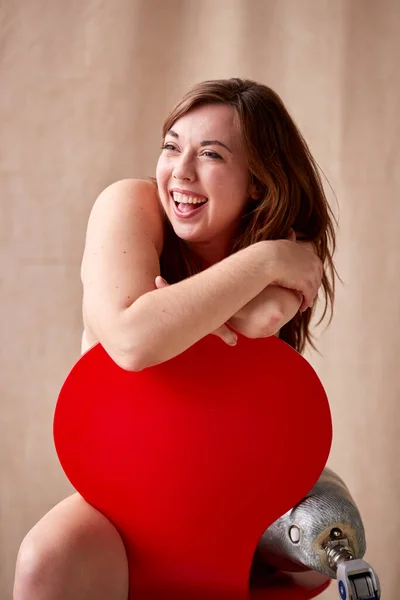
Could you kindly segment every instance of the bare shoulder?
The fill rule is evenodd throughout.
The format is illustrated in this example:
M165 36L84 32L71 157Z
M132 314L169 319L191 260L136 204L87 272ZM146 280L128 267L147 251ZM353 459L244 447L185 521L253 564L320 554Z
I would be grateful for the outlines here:
M86 232L85 249L81 269L81 277L83 281L87 261L86 259L91 247L101 243L101 238L106 235L109 242L115 245L121 237L137 236L146 237L155 247L160 257L163 245L163 234L162 213L156 184L151 181L136 179L124 179L113 183L107 187L99 194L92 207L89 218Z
M105 197L113 196L116 194L120 197L127 197L136 198L138 194L144 194L155 197L153 198L158 200L157 187L154 181L138 179L125 179L117 181L111 184L104 189L99 196L98 199Z
M117 193L127 195L131 195L131 198L138 193L144 193L150 195L152 195L156 198L158 198L157 193L157 187L154 181L148 180L131 178L129 179L124 179L114 182L105 188L105 190L101 193L99 197L103 196L104 194L108 195L110 193Z
M163 238L162 213L156 184L149 180L133 179L124 179L113 183L103 190L94 203L89 219L89 226L93 221L114 219L123 220L134 228L139 227L144 230L146 234L150 236L160 253L162 252Z

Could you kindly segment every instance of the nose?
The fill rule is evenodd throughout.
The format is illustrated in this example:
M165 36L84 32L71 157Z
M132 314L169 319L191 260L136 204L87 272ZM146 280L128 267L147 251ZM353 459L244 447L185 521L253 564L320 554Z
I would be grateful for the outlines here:
M182 154L178 158L177 156L173 171L173 178L179 181L194 181L196 176L195 173L195 169L193 163L187 155Z

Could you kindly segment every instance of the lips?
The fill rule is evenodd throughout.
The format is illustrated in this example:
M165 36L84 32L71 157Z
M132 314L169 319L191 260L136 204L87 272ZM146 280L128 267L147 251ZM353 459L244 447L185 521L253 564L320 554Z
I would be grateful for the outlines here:
M196 198L200 199L205 200L202 204L198 205L190 203L184 203L176 202L173 197L173 193L171 191L170 195L172 203L175 216L180 219L187 219L195 216L208 204L208 200L203 196L192 194L184 194L191 198ZM183 204L185 206L191 206L190 210L186 209L185 211L180 210L180 206ZM177 192L182 195L182 192Z

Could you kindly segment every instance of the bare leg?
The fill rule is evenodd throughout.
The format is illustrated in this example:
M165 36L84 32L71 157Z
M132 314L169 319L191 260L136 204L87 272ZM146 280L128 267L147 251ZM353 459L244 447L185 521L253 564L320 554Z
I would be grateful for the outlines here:
M74 494L57 505L39 521L27 535L23 541L18 555L13 600L128 600L128 566L124 545L118 532L108 519L84 501L80 495Z

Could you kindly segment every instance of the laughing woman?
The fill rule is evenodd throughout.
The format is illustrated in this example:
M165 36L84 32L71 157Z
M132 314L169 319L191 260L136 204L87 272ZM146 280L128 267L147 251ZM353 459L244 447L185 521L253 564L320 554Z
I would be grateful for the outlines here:
M203 82L192 89L175 107L165 121L155 180L123 180L109 186L95 201L89 220L82 266L84 328L82 353L99 341L114 361L125 370L138 371L175 357L210 333L219 336L224 344L236 345L236 331L250 338L278 335L300 353L311 340L309 326L319 289L327 309L333 306L334 290L334 269L332 259L335 243L333 221L314 160L282 101L270 88L252 81L232 79ZM126 600L128 596L128 565L122 541L113 525L76 493L58 504L34 526L22 543L18 557L13 600Z

